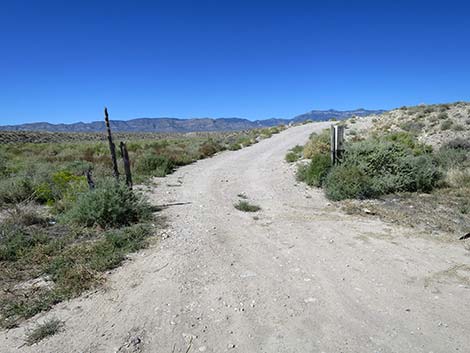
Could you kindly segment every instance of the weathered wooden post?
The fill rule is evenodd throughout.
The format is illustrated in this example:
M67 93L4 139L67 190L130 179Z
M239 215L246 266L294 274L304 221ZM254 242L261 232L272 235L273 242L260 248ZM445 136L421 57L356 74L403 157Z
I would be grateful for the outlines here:
M121 154L123 161L126 178L126 184L131 190L133 186L132 181L132 177L131 173L130 162L128 153L127 148L125 143L121 141L120 144L120 148Z
M336 142L336 137L335 126L333 125L331 125L330 130L330 150L331 164L334 165L335 165L336 161L336 154L335 150Z
M119 173L117 161L116 156L115 146L112 139L111 131L108 113L107 109L105 106L104 112L105 118L105 122L107 130L108 139L110 150L113 167L113 174L117 181L119 180Z
M337 132L336 135L336 156L337 162L340 161L343 155L344 151L344 134L345 126L343 125L339 125L335 127Z
M344 125L338 125L334 126L331 126L331 134L330 145L331 161L332 165L337 164L341 159L344 152Z
M95 188L95 184L92 178L92 174L91 169L87 169L87 171L85 173L87 180L88 186L89 184L89 189L92 190Z

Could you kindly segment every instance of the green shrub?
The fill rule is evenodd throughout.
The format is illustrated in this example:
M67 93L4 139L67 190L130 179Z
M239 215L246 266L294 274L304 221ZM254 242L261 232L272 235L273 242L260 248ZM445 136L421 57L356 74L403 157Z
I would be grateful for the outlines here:
M433 112L434 112L434 107L430 106L428 106L424 108L423 111L424 113L429 114Z
M243 147L238 143L233 143L229 145L228 149L232 151L239 150Z
M222 150L222 146L218 143L211 139L209 139L209 140L203 143L199 148L200 159L201 158L205 158L209 157Z
M8 172L7 162L8 160L6 156L3 152L0 151L0 176L4 176L8 174L7 172Z
M15 219L0 225L0 261L5 269L2 273L6 282L22 281L47 275L54 284L52 288L36 289L17 295L13 292L0 298L0 326L11 327L17 323L20 318L27 318L49 309L56 303L75 296L101 282L102 278L101 272L117 267L125 258L127 253L136 251L148 245L146 239L152 235L151 226L144 224L139 224L119 229L112 229L103 233L79 228L65 227L61 225L51 225L47 223L39 228L36 224L29 226L25 224L17 224Z
M445 144L444 144L443 148L458 149L470 151L470 141L467 139L460 138L456 138L454 139L449 141Z
M302 158L303 147L299 145L297 145L291 149L286 155L285 158L287 162L291 163L295 162L301 158Z
M172 172L174 167L172 160L165 156L159 155L152 153L147 153L142 156L136 161L136 170L140 173L150 176L163 177Z
M334 200L349 198L358 198L375 197L390 193L407 191L411 192L418 191L429 192L437 185L442 176L435 158L430 153L420 153L416 154L407 140L402 138L407 143L394 141L380 140L372 138L367 140L354 143L348 146L346 152L340 165L333 168L325 179L326 195Z
M240 200L238 203L234 204L234 207L239 210L245 212L256 212L260 210L261 208L261 207L249 203L248 201Z
M312 134L308 142L304 147L303 154L305 158L312 158L313 155L318 154L325 154L329 153L330 149L330 133L328 129L324 129L320 134Z
M166 174L170 173L174 170L174 166L183 166L192 163L196 158L197 157L193 156L187 151L183 149L179 149L181 150L174 150L166 152L166 157L170 160L170 164L168 168L166 168Z
M453 148L449 146L457 146L449 142L452 145L445 145L439 149L439 150L435 155L435 157L442 169L446 170L457 167L461 167L462 168L470 164L470 155L468 150L464 148Z
M440 128L440 129L444 131L444 130L448 130L452 127L453 123L453 121L449 119L445 120L441 123Z
M455 124L452 126L452 130L455 131L464 131L465 129L465 127L463 125L459 124Z
M291 151L300 155L303 153L303 149L304 147L300 145L298 145L294 146L291 150Z
M78 194L86 190L87 186L86 177L74 175L74 174L67 170L61 170L43 178L45 180L34 186L35 200L41 203L45 203L49 205L54 205L59 201L68 202L70 203L75 201ZM57 205L57 210L64 207Z
M379 194L383 194L391 192L404 191L412 192L416 191L425 192L431 192L437 185L442 176L442 175L434 158L431 154L417 156L408 155L398 161L397 176L396 181L390 191L387 191L376 188L375 191Z
M255 142L249 137L242 137L238 139L236 143L237 144L241 147L240 148L249 146L253 144Z
M47 235L38 230L25 229L25 227L7 223L3 223L0 227L0 235L1 239L0 246L0 261L15 261L22 257L28 250L39 244L45 244L49 241Z
M360 199L372 196L372 193L370 187L370 179L358 166L350 165L338 165L333 167L326 177L324 183L326 196L330 199L336 201L351 198L356 198Z
M10 178L0 179L0 204L14 204L22 202L26 200L33 199L35 194L34 186L30 177L24 176L15 176Z
M103 237L95 241L70 246L54 259L49 265L46 272L61 290L61 293L67 297L76 295L92 286L96 280L96 273L102 272L117 267L124 259L126 254L136 251L146 246L146 239L151 232L149 227L145 225L136 225L116 230L111 230L106 232Z
M409 132L395 132L391 133L381 136L380 139L383 140L393 142L399 145L412 150L414 155L419 155L433 152L432 151L432 146L426 145L417 141L415 137Z
M446 184L454 188L466 188L470 189L470 167L469 167L461 169L459 168L452 168L447 171L446 176ZM469 204L470 206L470 202L469 200Z
M323 182L331 167L331 160L329 155L325 154L315 154L312 158L309 164L300 166L297 171L297 180L302 181L306 183L311 186L319 187L322 186Z
M147 201L143 199L123 184L108 180L94 189L86 192L78 196L76 203L64 214L63 219L72 223L85 226L93 226L97 225L103 228L108 228L125 226L145 220L150 218L151 213L151 209Z
M288 163L292 163L297 161L300 158L299 155L291 151L286 154L285 159Z
M422 130L425 125L421 122L409 121L404 123L400 126L403 130L414 133L418 133ZM424 116L425 115L421 116L424 117Z

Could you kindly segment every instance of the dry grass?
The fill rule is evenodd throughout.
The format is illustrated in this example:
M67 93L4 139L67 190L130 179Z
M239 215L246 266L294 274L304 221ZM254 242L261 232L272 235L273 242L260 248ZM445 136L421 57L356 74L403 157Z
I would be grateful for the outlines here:
M445 181L448 185L454 188L470 188L470 168L466 168L462 170L454 167L447 171Z
M31 345L39 342L45 338L54 335L59 332L62 328L64 323L56 318L52 318L42 324L40 324L36 327L28 332L26 339L26 344Z
M449 241L454 241L470 230L470 189L466 188L444 188L436 190L430 194L405 193L396 195L389 195L373 200L348 200L338 203L344 211L349 214L357 214L366 216L375 215L387 222L411 227L416 229L421 233L433 239Z

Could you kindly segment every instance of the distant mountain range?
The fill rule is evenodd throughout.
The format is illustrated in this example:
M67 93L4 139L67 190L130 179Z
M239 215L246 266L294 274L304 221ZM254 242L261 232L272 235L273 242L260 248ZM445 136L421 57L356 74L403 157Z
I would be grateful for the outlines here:
M182 133L186 132L217 131L232 131L275 126L279 125L307 121L305 120L320 121L325 121L334 118L338 120L346 119L352 116L364 116L380 114L385 110L370 110L360 109L348 111L331 110L326 111L318 110L313 110L307 113L296 116L291 119L280 119L274 118L263 120L251 121L247 119L237 118L218 118L214 119L210 118L188 119L166 118L140 118L128 120L111 120L111 127L114 132L161 132L170 133L175 132ZM85 123L81 122L69 124L53 124L45 122L31 123L16 125L8 125L0 126L0 130L19 131L74 132L100 132L105 130L105 126L104 121L93 121L95 122Z

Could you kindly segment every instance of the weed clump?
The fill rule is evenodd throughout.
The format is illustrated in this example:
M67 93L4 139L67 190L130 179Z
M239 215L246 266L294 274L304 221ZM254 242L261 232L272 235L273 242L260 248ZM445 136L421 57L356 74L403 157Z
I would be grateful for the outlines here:
M7 327L14 327L21 319L31 317L42 311L49 310L54 304L73 297L93 287L102 281L102 272L117 267L126 257L127 253L137 251L147 245L147 239L152 233L150 226L146 224L139 224L118 229L112 229L105 232L88 231L84 229L67 227L62 229L63 225L33 226L22 226L9 223L2 225L0 231L0 272L5 280L10 282L19 278L47 278L47 286L38 288L24 289L19 294L15 294L18 289L11 288L6 294L0 298L0 326Z
M238 210L245 212L256 212L262 209L258 206L257 205L251 204L247 201L240 200L239 202L234 205L234 207Z
M303 155L306 158L312 158L314 154L328 154L330 150L330 138L329 131L330 130L326 129L319 134L312 134L307 144L304 146Z
M360 199L372 196L371 186L370 188L371 180L358 166L354 166L338 165L340 166L335 166L327 176L325 182L325 192L327 197L332 200L339 200L351 198L358 198Z
M301 158L302 158L303 151L303 147L298 145L297 145L293 148L286 154L285 159L288 163L292 163L297 161Z
M70 223L89 227L94 226L99 226L106 229L107 228L127 226L149 219L151 214L151 208L147 201L128 188L124 183L117 183L111 180L108 180L94 190L90 190L78 196L76 203L63 215L63 220Z
M200 158L206 158L212 156L223 149L221 145L213 140L209 139L200 146L199 149Z
M310 162L306 165L302 165L298 168L296 176L297 180L304 182L311 186L319 187L322 186L325 179L331 167L331 157L327 154L318 154L313 155Z
M147 153L138 159L136 168L139 173L150 176L163 177L172 172L174 167L173 163L168 157L154 154L155 153Z
M444 131L447 130L448 130L452 127L453 123L453 121L449 119L447 119L443 121L440 126L440 129Z
M36 327L28 332L27 331L26 344L31 345L39 342L45 338L53 335L59 332L62 328L64 323L56 318L54 318L47 321L42 324L40 324Z

